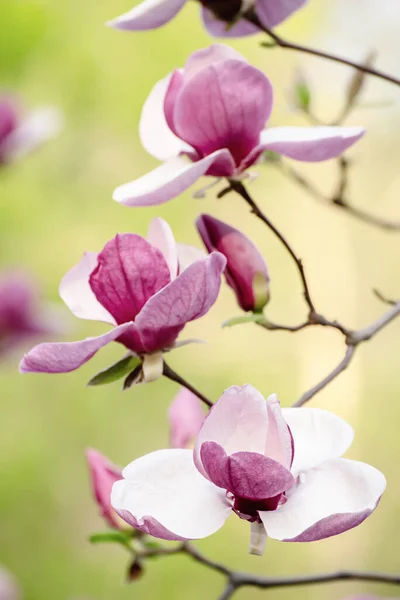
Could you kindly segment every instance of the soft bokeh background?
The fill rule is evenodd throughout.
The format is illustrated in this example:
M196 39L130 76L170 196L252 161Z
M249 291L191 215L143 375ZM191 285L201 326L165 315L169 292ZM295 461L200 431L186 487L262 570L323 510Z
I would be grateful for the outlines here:
M127 34L104 27L104 21L130 8L130 0L104 0L97 2L38 0L0 0L0 87L17 92L28 105L55 103L65 111L66 128L59 138L0 176L0 264L25 265L41 280L46 298L56 302L58 282L85 250L98 250L117 232L131 231L145 234L150 219L158 214L170 222L179 241L198 244L192 221L201 212L210 212L251 234L269 263L273 281L269 318L296 324L304 314L298 279L289 258L268 231L250 215L239 199L231 196L217 202L213 190L205 200L192 200L190 192L156 209L127 209L110 200L115 186L148 171L156 163L140 146L137 129L141 106L153 84L177 65L182 65L191 51L211 43L198 20L198 6L190 2L175 21L162 30L143 34ZM167 445L166 410L177 389L171 382L161 381L121 393L119 383L103 388L85 389L88 378L120 356L120 348L107 348L78 372L62 376L17 375L18 355L1 367L0 468L0 561L19 578L27 600L63 600L86 597L95 600L216 598L222 588L222 578L185 558L168 558L151 562L143 579L132 586L121 585L128 556L118 547L89 545L89 533L105 528L90 497L83 453L86 446L94 446L122 465L144 453ZM398 571L398 517L400 506L398 423L400 416L399 321L359 349L353 367L313 400L313 405L327 408L347 418L356 430L356 441L348 456L374 464L386 474L389 486L377 512L362 526L339 537L307 545L268 542L264 558L247 556L248 524L233 517L222 531L198 544L207 554L234 567L273 576L347 568ZM325 314L357 328L375 319L386 308L371 294L372 286L395 298L400 294L399 258L400 233L386 233L355 221L338 211L318 205L271 167L259 166L259 179L251 186L254 196L303 257L318 307ZM335 366L345 350L337 333L317 329L296 334L270 333L248 325L221 331L222 320L240 314L230 290L224 287L218 302L209 315L187 328L184 335L207 338L208 346L189 346L170 355L171 365L215 400L226 386L250 382L266 394L277 391L283 405L288 405ZM399 44L400 8L397 0L310 0L309 6L281 27L283 35L361 60L372 47L379 49L378 66L399 76ZM399 92L394 86L370 80L364 102L383 106L359 109L348 123L368 125L368 136L350 152L355 164L351 178L352 202L388 218L400 218L399 132L400 128ZM272 124L305 123L289 110L285 97L296 67L303 66L311 82L316 110L323 120L335 117L350 70L280 50L262 50L254 37L233 44L271 77L277 93ZM335 599L360 591L395 596L394 588L349 583L269 592L271 599ZM298 166L328 194L334 184L335 164ZM101 324L78 322L64 308L60 320L71 328L70 340L101 333ZM267 593L244 588L236 596L238 600L257 600Z

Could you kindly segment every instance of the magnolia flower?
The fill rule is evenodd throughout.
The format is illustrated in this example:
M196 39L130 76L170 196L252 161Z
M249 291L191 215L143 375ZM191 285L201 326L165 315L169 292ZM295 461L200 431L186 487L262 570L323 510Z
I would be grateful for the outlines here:
M314 162L327 160L340 155L364 134L364 129L357 127L318 127L304 128L292 127L264 128L272 110L273 92L269 79L259 70L250 65L239 53L226 45L215 45L192 54L183 70L176 70L154 87L143 108L140 123L140 135L142 143L146 150L160 160L165 160L164 164L142 177L116 189L113 196L116 201L129 206L143 206L163 203L177 196L192 185L203 175L218 177L241 178L247 169L259 160L263 152L267 150L301 161Z
M196 222L197 229L208 251L218 251L226 257L227 261L225 276L228 284L234 291L239 305L245 311L260 311L268 301L269 293L269 275L265 261L252 241L239 231L225 223L208 215L201 215Z
M345 421L329 412L314 408L281 408L275 395L270 396L266 402L261 394L249 384L241 388L234 386L228 389L210 411L196 439L194 450L170 449L157 451L135 460L123 470L123 480L116 482L112 488L111 504L120 516L133 527L159 538L177 540L204 538L219 530L232 512L251 523L251 552L262 554L267 536L280 541L315 541L341 533L358 525L367 518L376 507L386 485L384 476L376 469L364 463L340 458L353 442L353 431Z
M0 566L0 600L20 600L21 594L19 587L14 577L10 573Z
M7 270L0 273L0 357L4 357L16 347L25 342L30 341L36 336L50 334L59 331L59 327L57 327L52 309L44 308L41 304L39 293L33 280L26 272L14 270Z
M110 497L113 484L122 478L122 473L121 469L110 462L106 457L96 450L87 448L86 453L87 462L89 467L93 492L94 497L100 509L101 514L110 526L116 529L120 529L121 525L121 520L112 508Z
M199 0L202 7L202 16L205 27L211 35L236 37L249 35L259 32L259 28L240 17L253 8L261 24L268 29L276 26L305 4L307 0ZM128 12L109 22L108 25L123 30L139 31L159 28L174 18L185 4L187 0L146 0Z
M183 387L171 404L168 411L168 418L170 433L170 446L173 448L188 448L197 436L204 421L204 414L198 398L191 392Z
M184 269L189 253L191 259L195 251L176 244L170 226L161 219L154 219L150 225L147 240L135 234L119 234L107 243L99 254L88 252L76 266L71 269L63 279L60 286L60 296L74 314L80 318L103 321L114 326L110 331L97 337L75 342L40 344L25 355L20 364L20 372L63 373L73 371L89 360L100 348L113 341L121 343L133 354L144 358L143 365L144 377L147 382L162 375L162 351L174 347L176 339L187 322L197 319L205 314L215 302L219 292L221 275L226 263L225 258L217 252L195 261Z
M56 136L59 132L62 126L62 117L60 111L53 107L47 107L33 111L33 112L25 117L20 116L20 112L15 102L8 98L4 97L0 97L0 164L13 162L36 148L46 141Z

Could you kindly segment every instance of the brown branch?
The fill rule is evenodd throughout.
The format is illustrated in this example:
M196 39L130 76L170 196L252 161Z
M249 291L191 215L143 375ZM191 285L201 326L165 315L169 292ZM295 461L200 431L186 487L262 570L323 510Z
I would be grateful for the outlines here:
M370 225L375 226L388 231L400 231L400 222L396 221L391 221L372 214L351 204L344 197L345 188L344 185L344 178L348 176L343 167L343 157L341 163L342 166L338 186L338 190L330 197L325 195L308 179L292 167L281 160L272 163L279 169L282 174L296 183L310 195L314 200L325 205L341 209L349 215Z
M179 375L168 366L164 360L163 369L163 375L168 379L175 382L184 387L190 391L195 395L204 403L210 408L213 406L213 403L205 396Z
M188 541L172 548L164 547L158 547L145 550L137 554L141 559L158 556L169 556L179 554L185 554L200 564L226 577L226 585L218 600L229 600L239 588L248 586L263 589L321 584L346 580L400 585L400 574L381 573L353 571L349 570L310 575L276 578L263 577L248 573L233 570L204 556Z
M384 314L372 324L360 330L349 332L346 337L346 352L344 357L336 367L324 378L317 384L303 394L293 405L295 407L301 407L341 374L349 365L355 353L357 347L362 343L369 340L384 328L400 314L400 301L393 305L391 309Z
M380 71L365 63L364 64L355 62L337 55L292 42L284 38L262 24L258 18L254 11L249 11L244 17L262 31L266 33L273 41L275 46L285 49L307 54L338 63L352 68L364 73L381 79L394 84L400 86L400 79ZM271 47L271 43L267 42L264 46Z
M270 220L261 210L249 194L242 182L234 179L229 179L230 188L243 198L250 207L252 212L262 221L263 221L279 240L288 252L293 260L299 273L303 288L303 294L309 309L310 313L316 313L315 308L310 293L302 261L297 256L290 244Z

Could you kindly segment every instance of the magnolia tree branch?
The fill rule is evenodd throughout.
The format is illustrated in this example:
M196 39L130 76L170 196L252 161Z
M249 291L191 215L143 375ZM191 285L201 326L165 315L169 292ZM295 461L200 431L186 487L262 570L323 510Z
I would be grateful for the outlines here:
M189 542L185 542L180 545L171 549L162 547L155 548L140 554L140 558L159 556L167 556L179 554L185 554L204 566L226 577L226 584L222 593L219 597L219 600L229 600L240 587L254 587L262 589L266 589L321 584L345 580L360 581L400 585L400 574L365 572L346 570L311 575L276 578L263 577L252 574L232 570L225 566L206 557L201 553Z
M329 320L317 311L311 297L310 289L301 259L297 257L292 247L262 211L250 195L241 181L229 180L230 188L243 198L250 207L252 212L262 221L263 221L281 242L295 263L303 285L303 294L309 309L308 320L296 326L286 326L273 323L266 319L257 321L257 325L269 330L283 330L291 332L296 332L311 326L319 325L336 329L344 336L347 348L344 357L334 369L318 383L308 390L292 405L299 408L309 401L342 373L349 365L355 353L357 347L363 342L367 341L373 337L400 314L400 302L390 302L391 308L376 321L366 328L354 331L336 321ZM342 170L345 174L340 187L342 194L346 186L346 177L347 169L345 165ZM227 190L222 190L224 196Z
M400 86L400 79L376 69L366 64L358 63L330 53L292 42L284 38L262 24L258 18L254 11L249 11L244 16L248 21L252 23L271 38L273 42L272 46L277 46L281 48L311 55L351 67L361 72L381 79L394 84ZM267 42L264 46L271 47L271 42Z
M199 391L195 388L169 367L165 361L163 363L163 374L166 378L179 384L187 389L195 395L205 404L210 408L213 406L213 402L212 402L205 396Z
M281 173L294 182L307 192L314 200L325 205L338 208L349 215L370 225L389 231L400 231L400 221L391 221L372 214L364 210L349 203L345 196L347 184L347 175L348 161L342 157L339 160L339 180L337 185L337 189L331 197L325 195L309 180L299 172L288 164L281 160L272 161L271 163L279 169Z

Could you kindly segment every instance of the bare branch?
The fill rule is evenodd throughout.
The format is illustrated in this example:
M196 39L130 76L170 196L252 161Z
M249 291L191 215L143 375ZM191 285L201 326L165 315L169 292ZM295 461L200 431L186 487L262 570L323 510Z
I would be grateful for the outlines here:
M293 407L301 407L323 389L344 371L349 365L355 352L355 346L349 345L346 349L345 356L335 369L330 373L321 381L302 395L293 405Z
M230 580L229 579L222 594L219 598L219 600L229 600L233 596L237 589L237 585L236 585Z
M205 396L179 375L168 366L164 360L163 369L163 375L168 379L175 382L184 387L190 391L195 395L210 408L213 406L213 403Z
M263 25L258 18L254 11L250 11L244 15L244 17L269 36L274 42L273 46L277 46L281 48L295 51L311 55L348 66L366 74L371 75L396 85L400 86L400 79L373 68L369 63L358 63L327 52L316 49L289 41ZM271 48L271 42L266 42L264 45Z

